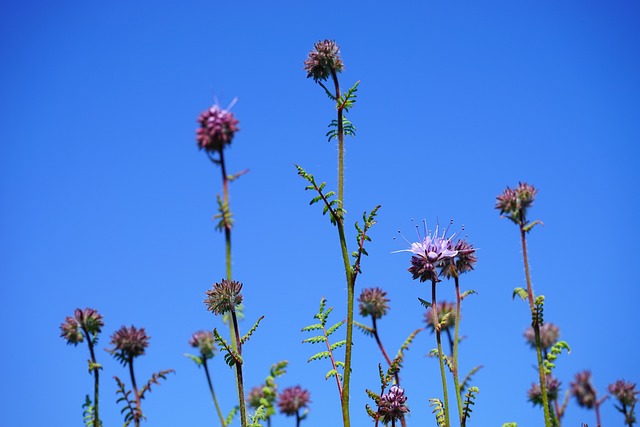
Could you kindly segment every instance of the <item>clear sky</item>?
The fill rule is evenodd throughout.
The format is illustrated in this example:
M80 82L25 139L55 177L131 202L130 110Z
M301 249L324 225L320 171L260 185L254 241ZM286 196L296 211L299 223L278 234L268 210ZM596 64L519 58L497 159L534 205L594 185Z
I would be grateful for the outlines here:
M301 68L315 40L330 38L338 41L347 70L340 76L343 87L361 79L358 102L350 117L358 129L356 138L347 140L345 203L350 224L378 203L382 205L357 289L379 285L390 293L392 311L378 326L390 352L424 321L418 299L430 292L407 273L409 255L390 252L405 248L396 231L413 236L411 219L445 223L452 217L479 249L477 270L463 278L462 287L479 292L464 302L462 370L483 364L473 383L481 389L470 426L498 426L512 420L523 426L542 426L542 414L526 401L526 391L535 379L535 356L521 337L530 319L526 303L510 300L513 287L525 285L517 228L494 209L495 196L521 179L540 188L531 216L545 222L529 236L534 289L547 297L545 319L558 324L573 353L559 357L557 372L565 391L576 371L591 369L599 393L618 378L639 382L636 243L640 241L637 148L640 137L640 4L633 1L531 1L271 2L119 1L112 2L7 0L0 5L0 197L0 300L3 426L82 426L81 405L93 382L86 369L87 348L67 346L59 336L59 324L78 307L95 307L106 319L97 359L104 364L101 406L105 426L120 425L113 374L126 379L126 371L102 349L109 346L109 336L122 325L145 327L152 340L146 356L136 362L140 382L159 369L177 370L143 402L148 426L210 426L216 423L203 372L184 356L192 332L222 324L203 307L204 292L224 275L223 236L214 230L215 196L220 190L220 173L195 146L196 117L217 98L223 107L238 96L234 109L241 129L227 155L230 171L250 169L231 189L236 225L234 232L234 277L245 284L246 330L260 314L266 318L245 349L247 388L260 383L276 360L290 360L289 373L280 380L281 387L299 384L310 390L313 401L307 427L337 425L341 417L334 383L323 380L328 364L305 362L316 349L300 343L323 295L335 309L337 321L344 312L346 294L336 232L310 198L294 168L296 162L335 188L335 146L324 138L334 106ZM403 376L411 412L408 425L434 425L427 398L440 396L438 362L425 356L436 340L425 331L409 351ZM382 360L372 340L356 333L352 404L353 426L367 426L365 388L378 388L376 364ZM225 410L234 405L233 376L220 357L214 360L214 382ZM594 415L571 402L565 418L566 426L595 425ZM604 426L623 425L609 401L603 408ZM452 284L442 283L439 295L453 297ZM276 417L273 426L294 425L294 420Z

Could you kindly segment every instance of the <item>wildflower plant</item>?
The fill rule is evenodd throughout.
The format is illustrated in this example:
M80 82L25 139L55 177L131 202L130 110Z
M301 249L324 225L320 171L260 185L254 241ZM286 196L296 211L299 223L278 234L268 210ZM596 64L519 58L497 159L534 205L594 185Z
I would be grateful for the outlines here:
M151 378L139 389L137 385L134 369L134 360L140 356L144 355L150 339L144 328L129 327L123 326L111 336L111 343L114 347L108 351L125 367L129 368L130 377L132 389L127 391L125 384L119 377L114 376L118 388L115 394L120 395L116 403L124 402L124 407L121 412L124 416L124 427L128 426L133 422L135 427L139 427L142 419L146 418L143 414L141 406L141 402L145 397L146 392L150 392L152 384L160 384L159 379L165 379L169 373L176 372L172 369L164 370L152 374Z
M617 400L617 404L615 404L615 408L624 415L625 424L629 427L632 427L636 422L635 411L635 406L638 401L638 392L636 388L636 384L622 380L619 380L608 386L608 390L612 397Z
M310 402L310 394L308 390L302 388L302 387L298 385L293 387L289 387L283 390L278 396L277 404L280 412L288 416L294 416L296 420L296 427L300 426L302 420L306 418L308 414L308 406Z
M99 417L99 374L102 367L96 360L95 351L99 336L104 325L102 316L95 310L91 308L84 309L76 308L73 316L68 316L60 326L61 332L61 337L70 345L76 346L80 343L86 340L89 349L90 357L88 361L88 368L89 374L94 376L94 391L93 402L87 393L83 406L84 410L83 415L86 427L101 427L102 423Z

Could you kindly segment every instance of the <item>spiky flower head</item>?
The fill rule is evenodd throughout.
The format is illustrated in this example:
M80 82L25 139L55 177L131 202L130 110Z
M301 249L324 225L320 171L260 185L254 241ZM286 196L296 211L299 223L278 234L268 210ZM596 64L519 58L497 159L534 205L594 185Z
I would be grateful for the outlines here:
M235 132L239 130L238 125L239 121L235 117L230 111L222 109L216 104L200 114L197 121L200 125L196 132L196 138L199 148L211 152L221 151L224 147L232 142Z
M375 288L367 288L363 289L358 299L360 314L365 317L370 316L374 319L380 319L386 314L389 309L388 304L390 300L386 296L387 292L377 287Z
M111 336L111 343L115 348L108 350L118 360L126 366L130 362L136 357L143 355L145 353L145 349L149 346L149 341L150 337L146 334L145 328L137 328L134 326L129 327L123 326Z
M440 275L448 278L468 272L474 269L474 265L477 261L477 258L475 254L476 250L471 243L463 239L459 239L449 248L457 252L456 256L452 258L447 258L442 261L442 263Z
M332 40L317 41L314 45L314 49L310 51L307 58L304 63L304 70L307 71L307 78L313 77L314 81L325 81L334 72L343 72L344 66L340 54L339 46Z
M221 315L235 310L235 307L242 303L243 298L240 292L243 286L242 283L232 280L222 279L222 281L214 284L212 289L206 291L207 298L204 301L207 306L207 309L217 315Z
M427 232L426 222L424 224L424 239L418 231L418 241L410 244L410 248L393 252L411 252L413 255L411 259L411 266L408 270L413 276L413 280L418 279L422 282L428 281L439 282L437 268L442 266L444 262L458 255L458 251L454 249L454 245L450 242L456 236L446 237L448 229L445 229L440 236L438 225L433 232Z
M538 190L531 185L521 182L519 182L518 186L514 189L507 187L502 194L498 196L495 208L499 210L501 215L503 214L515 223L519 225L524 225L526 222L526 213L528 208L532 206L534 200Z
M436 304L436 308L438 320L438 324L441 324L441 330L452 328L455 324L456 318L456 308L454 302L444 301L440 301ZM433 332L435 331L434 326L434 312L433 307L429 307L425 314L425 319L427 326Z
M214 334L210 331L200 330L202 331L195 332L189 340L189 344L193 347L199 349L201 357L204 359L212 359L216 350L215 343Z
M250 391L247 397L247 402L249 406L255 409L262 405L261 399L265 398L264 390L265 384L253 387Z
M388 424L394 421L404 418L405 413L409 412L409 409L406 405L407 398L404 394L404 390L400 387L396 385L390 387L389 391L381 396L379 406L379 413L384 424Z
M609 393L615 397L620 403L624 407L633 407L638 400L638 395L639 393L636 389L636 384L622 380L619 380L614 383L608 386Z
M558 340L560 335L559 327L552 323L544 323L540 328L540 342L542 349L547 350L553 346ZM536 348L535 337L535 332L531 326L525 330L524 336L528 344L534 349Z
M299 385L294 387L289 387L283 390L279 395L277 404L281 413L290 416L296 415L300 409L307 408L310 401L310 395L309 391L302 388Z
M101 329L104 325L102 316L95 309L89 308L82 310L78 308L74 310L74 317L67 316L65 320L60 326L61 332L61 336L68 342L66 343L76 345L79 343L84 341L83 331L85 331L93 337L94 343L97 341L97 336L101 331Z
M579 405L588 409L592 409L596 402L596 391L591 381L591 372L587 370L576 374L573 382L570 383L571 389L571 393L576 399Z
M551 375L547 375L546 378L547 393L548 399L552 402L557 400L559 393L561 382L557 379ZM540 385L538 382L532 384L532 385L528 392L528 400L535 406L542 406L543 404L542 395Z

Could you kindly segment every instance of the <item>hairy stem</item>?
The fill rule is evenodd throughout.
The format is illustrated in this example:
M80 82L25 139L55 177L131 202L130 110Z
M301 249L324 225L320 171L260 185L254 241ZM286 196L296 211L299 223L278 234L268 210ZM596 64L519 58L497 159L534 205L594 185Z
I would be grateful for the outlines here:
M458 274L454 275L456 298L456 308L455 327L453 345L453 374L458 410L461 423L461 427L466 427L466 419L463 415L462 390L460 390L459 379L458 351L459 337L459 326L461 315L461 298Z
M239 361L235 363L236 371L237 385L239 404L240 408L241 426L246 427L247 425L247 419L245 398L242 367L243 361ZM233 326L237 348L237 352L240 357L242 356L242 349L237 318L235 308L231 310Z
M520 224L520 230L524 264L527 287L527 292L532 318L532 327L534 331L536 352L538 365L539 377L542 399L542 404L544 413L545 427L550 427L552 426L546 382L546 378L543 361L540 337L540 329L539 320L536 311L529 267L526 242L526 233L523 221ZM524 218L523 212L521 212L519 217Z
M141 400L137 386L134 373L133 362L133 357L129 357L128 363L130 374L133 389L136 401L136 413L134 417L135 427L140 427L140 420L142 412L141 409Z
M436 279L432 279L432 305L431 307L433 311L434 320L434 328L436 336L438 355L443 389L444 401L443 408L445 416L445 426L450 427L449 409L448 392L445 371L444 360L444 356L442 348L440 325L439 325L436 301L436 286L437 282Z
M206 375L206 377L215 408L220 421L222 427L225 427L226 424L220 407L215 394L212 382L210 376L208 368L207 359L201 355L202 357L204 370Z
M92 370L94 375L94 389L93 412L93 427L101 427L101 422L99 418L99 410L98 406L99 396L99 367L96 367L97 363L95 355L93 339L92 339L84 322L82 322L81 325L84 335L86 338L90 352L91 362L93 366Z
M342 207L344 202L344 140L343 117L343 109L339 107L337 112L338 132L338 202L340 207ZM339 103L341 93L336 71L332 69L331 73L335 88L335 96Z

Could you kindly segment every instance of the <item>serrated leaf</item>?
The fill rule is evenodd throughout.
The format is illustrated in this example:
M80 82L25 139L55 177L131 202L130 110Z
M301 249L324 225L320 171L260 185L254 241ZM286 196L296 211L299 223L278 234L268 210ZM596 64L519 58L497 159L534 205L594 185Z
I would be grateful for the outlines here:
M519 296L523 301L527 301L528 297L528 293L527 292L524 288L518 287L516 288L515 288L512 295L512 299L515 299L516 296Z
M311 362L313 360L318 360L328 358L330 357L330 355L329 351L324 351L317 353L312 356L308 359L308 362Z
M306 332L316 330L321 330L323 327L323 325L319 324L314 324L305 327L301 329L302 332Z
M314 344L324 342L328 341L327 340L327 338L323 335L321 336L316 336L304 339L302 342L303 343L309 343Z
M418 297L418 299L423 307L427 308L431 307L432 304L429 302Z
M331 351L337 350L336 349L346 345L346 340L342 340L335 343L330 346Z

